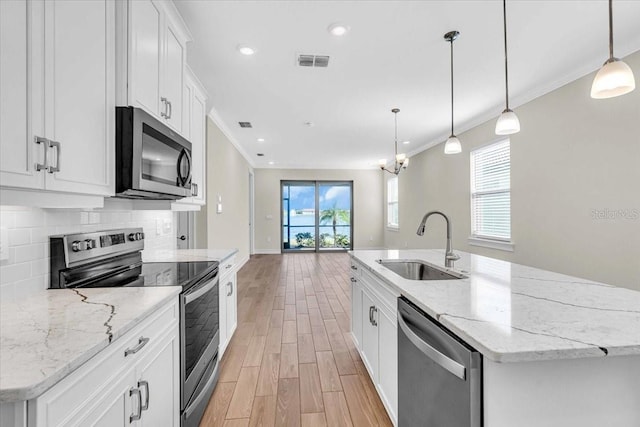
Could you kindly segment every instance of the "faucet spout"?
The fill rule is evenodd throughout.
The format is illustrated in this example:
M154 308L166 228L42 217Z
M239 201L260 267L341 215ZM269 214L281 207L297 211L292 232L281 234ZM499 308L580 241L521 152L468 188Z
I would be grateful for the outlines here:
M452 249L451 226L450 221L447 215L442 212L438 211L430 211L424 215L418 227L416 234L420 236L424 235L426 224L427 219L432 215L436 214L441 216L445 219L446 223L446 238L447 240L446 245L445 262L445 266L452 269L454 261L460 258L457 254L454 253Z

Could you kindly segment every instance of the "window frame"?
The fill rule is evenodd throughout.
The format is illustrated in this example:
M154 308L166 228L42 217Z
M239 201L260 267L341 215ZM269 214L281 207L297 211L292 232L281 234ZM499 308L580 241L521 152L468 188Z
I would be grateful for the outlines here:
M394 231L398 231L400 227L399 226L399 180L397 174L396 176L390 177L386 180L386 226L388 230ZM397 211L397 223L391 223L391 207L395 204ZM390 192L389 190L391 181L395 181L395 200L390 200Z
M502 137L491 142L476 148L470 152L470 234L468 238L468 243L473 246L478 246L507 251L514 251L511 218L511 154L510 150L511 146L509 137ZM505 143L509 146L509 184L508 188L503 188L480 191L476 191L475 180L475 170L476 166L475 155L482 153L494 146ZM496 194L503 194L507 193L509 197L509 237L506 238L478 233L476 229L476 217L477 213L474 207L474 199L478 196Z

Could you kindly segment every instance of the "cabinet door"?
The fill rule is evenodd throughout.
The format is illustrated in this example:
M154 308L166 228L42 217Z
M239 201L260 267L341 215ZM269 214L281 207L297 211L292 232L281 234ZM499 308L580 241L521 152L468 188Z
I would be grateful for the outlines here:
M134 384L135 374L134 370L130 369L120 375L114 385L101 394L99 400L92 408L87 411L80 410L79 413L83 415L76 420L72 420L71 425L81 427L89 426L104 427L130 426L130 417L138 411L138 404L136 396L131 394L132 384ZM75 408L69 408L70 411Z
M180 391L179 376L179 344L177 325L174 330L162 340L160 344L149 351L148 356L138 364L138 379L137 386L140 390L143 407L141 414L140 425L152 427L159 426L170 426L179 427L179 395Z
M206 137L205 133L206 119L206 101L203 95L194 89L191 105L191 121L190 139L192 143L192 155L193 163L192 182L197 185L197 195L192 198L194 202L200 204L205 204L206 200Z
M363 309L362 292L361 288L358 282L352 282L351 304L352 311L351 316L351 329L357 348L361 348L362 344L362 334L363 322L362 311Z
M44 144L36 144L33 139L34 131L40 136L44 136L42 126L42 35L42 10L34 11L33 4L23 0L0 1L0 178L0 182L5 186L32 188L42 188L44 184L44 172L36 172L35 163L44 163ZM29 61L33 61L33 65L29 67Z
M46 174L46 189L100 195L114 195L115 116L115 3L108 0L81 2L70 0L44 1L45 24L45 136L60 144L51 147L48 153L48 163L57 171Z
M362 295L362 341L361 345L363 358L363 361L369 372L374 383L377 383L378 379L378 328L371 320L370 315L374 317L376 316L371 312L376 306L375 299L363 288Z
M378 324L378 341L385 344L379 347L378 387L387 407L390 410L392 419L397 419L398 375L397 334L397 320L384 309L379 308L376 319Z
M164 104L161 105L160 96L161 44L162 14L157 5L151 0L138 0L129 2L129 44L130 48L128 78L129 104L135 106L141 107L159 118L164 111Z
M227 281L229 291L227 293L226 320L227 318L227 336L230 341L236 328L237 324L237 283L236 272L231 273Z
M166 116L166 122L173 128L181 133L182 127L183 97L182 93L184 82L184 65L185 53L184 48L171 25L167 24L165 28L164 43L164 54L163 79L161 87L161 96L165 98L169 104Z

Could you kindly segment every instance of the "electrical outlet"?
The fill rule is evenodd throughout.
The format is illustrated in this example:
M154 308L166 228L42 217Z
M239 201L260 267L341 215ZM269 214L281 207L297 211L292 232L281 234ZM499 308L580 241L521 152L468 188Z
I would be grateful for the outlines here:
M269 235L266 240L268 241L266 242L271 242L271 238Z
M172 221L169 219L164 219L163 228L163 234L170 234L172 225Z
M156 218L156 235L159 236L162 234L162 220L158 218L157 220Z
M9 253L8 244L9 246L8 237L8 232L7 228L1 226L0 231L0 261L8 260L9 258Z

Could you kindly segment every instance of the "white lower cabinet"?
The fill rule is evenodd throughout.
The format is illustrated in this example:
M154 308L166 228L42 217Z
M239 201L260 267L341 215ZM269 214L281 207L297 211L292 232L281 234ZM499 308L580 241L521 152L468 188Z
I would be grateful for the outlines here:
M237 327L237 278L235 260L235 255L220 263L219 299L220 307L220 323L219 328L220 332L219 359L223 355Z
M352 293L351 297L352 311L352 336L365 366L393 423L397 426L398 391L397 324L397 295L392 289L363 269L361 264L352 259Z
M59 426L103 426L107 427L130 426L157 426L180 427L179 388L179 350L178 303L177 298L144 321L43 394L27 403L28 427Z

